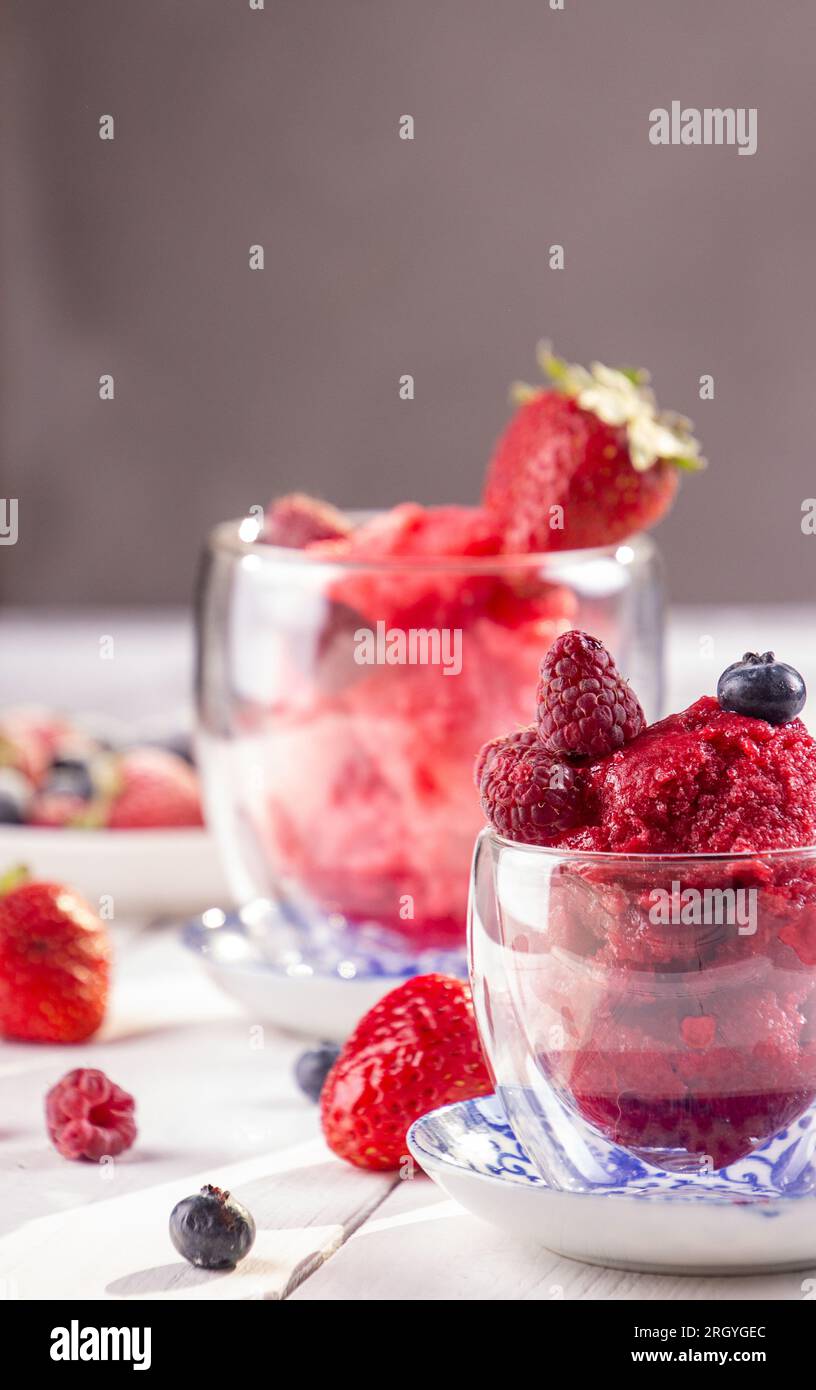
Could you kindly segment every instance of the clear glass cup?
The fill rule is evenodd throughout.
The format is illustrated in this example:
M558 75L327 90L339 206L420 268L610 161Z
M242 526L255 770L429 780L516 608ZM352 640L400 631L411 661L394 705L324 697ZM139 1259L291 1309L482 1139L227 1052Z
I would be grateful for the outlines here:
M473 864L469 920L470 968L476 1014L483 1046L510 1123L544 1178L555 1187L572 1190L623 1183L632 1176L632 1157L648 1167L684 1173L700 1181L728 1166L731 1172L773 1139L783 1139L767 1162L767 1183L776 1191L816 1191L814 1168L816 1077L816 848L753 854L675 856L569 853L515 844L485 830L478 839Z
M473 841L482 819L473 780L474 757L483 741L531 721L538 663L558 633L577 625L607 642L653 719L661 704L663 594L659 556L645 535L611 548L533 556L427 560L408 557L368 563L333 562L247 539L248 525L232 521L215 528L204 558L198 602L198 750L207 809L237 901L268 903L270 930L289 933L288 949L302 952L305 942L366 941L370 956L394 948L418 957L422 952L455 950L464 964L468 871Z

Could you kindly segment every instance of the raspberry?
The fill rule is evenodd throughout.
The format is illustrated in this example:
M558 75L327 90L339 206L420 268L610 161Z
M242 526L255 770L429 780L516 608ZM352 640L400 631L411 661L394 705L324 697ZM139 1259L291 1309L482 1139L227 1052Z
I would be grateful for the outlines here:
M529 745L537 736L535 726L530 726L510 736L500 735L486 742L482 747L477 755L474 766L474 780L477 790L481 791L482 780L488 763L492 760L494 754L511 739L519 739L526 735L533 736L526 741Z
M577 770L557 760L541 743L535 731L527 728L498 741L498 746L485 758L480 786L482 807L487 818L496 830L507 838L533 845L547 845L562 832L574 827L582 817L582 784Z
M68 1073L47 1093L45 1106L47 1129L52 1142L63 1157L73 1160L82 1158L94 1161L119 1155L132 1146L137 1132L133 1113L135 1104L131 1096L116 1085L100 1070L77 1068Z
M573 758L601 757L613 752L636 737L645 727L646 721L637 697L621 676L611 656L599 640L581 631L573 630L558 637L541 662L537 698L539 738L550 753Z

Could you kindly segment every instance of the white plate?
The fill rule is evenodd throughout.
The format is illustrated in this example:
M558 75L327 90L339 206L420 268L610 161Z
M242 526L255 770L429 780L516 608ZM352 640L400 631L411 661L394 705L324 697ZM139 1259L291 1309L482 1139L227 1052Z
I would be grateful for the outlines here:
M236 912L210 911L186 924L183 942L212 978L225 992L237 999L252 1020L306 1036L342 1043L367 1011L385 995L413 975L437 970L465 975L464 951L425 952L417 955L385 945L362 930L341 932L318 922L295 929L272 904L258 902Z
M184 916L217 905L228 905L232 902L213 837L205 829L107 830L54 829L20 826L1 826L0 831L0 872L16 864L25 864L35 877L66 884L76 889L97 909L101 898L112 897L113 920L124 917Z
M785 1131L759 1152L704 1181L649 1169L632 1159L633 1179L618 1187L561 1191L548 1186L517 1139L496 1096L445 1106L417 1120L408 1131L407 1144L417 1162L450 1196L475 1215L528 1241L535 1240L557 1253L589 1263L649 1272L711 1274L752 1273L810 1268L816 1263L816 1198L812 1190L779 1195L787 1155L799 1141ZM812 1112L791 1128L814 1124Z

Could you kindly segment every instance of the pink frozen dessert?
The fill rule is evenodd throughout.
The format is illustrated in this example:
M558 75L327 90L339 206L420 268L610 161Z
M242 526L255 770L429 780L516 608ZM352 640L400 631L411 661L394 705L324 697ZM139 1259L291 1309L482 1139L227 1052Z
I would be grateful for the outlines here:
M263 841L274 857L283 886L296 884L322 912L355 922L374 922L410 939L416 947L462 945L467 897L467 866L481 818L472 796L472 752L498 722L516 722L542 649L569 626L577 604L571 591L543 579L521 559L515 571L499 558L500 538L482 509L459 507L424 508L407 502L370 521L306 543L305 551L317 561L338 565L328 584L328 607L310 669L290 670L285 709L277 709L269 735ZM292 517L294 502L284 499L272 507L272 534L279 535L278 513ZM306 499L298 499L298 534L303 534Z

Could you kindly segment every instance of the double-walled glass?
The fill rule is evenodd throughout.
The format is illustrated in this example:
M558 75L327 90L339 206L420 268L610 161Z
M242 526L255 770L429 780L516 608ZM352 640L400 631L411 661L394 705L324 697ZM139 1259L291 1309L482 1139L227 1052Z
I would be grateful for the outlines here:
M454 948L464 953L468 870L481 815L473 782L474 755L483 741L531 721L538 662L557 634L575 625L591 631L609 645L653 719L661 700L662 596L659 561L652 542L644 536L613 548L537 556L342 563L241 538L247 527L228 522L213 532L202 569L198 632L198 747L209 819L218 838L234 892L242 904L261 899L271 904L270 917L294 927L299 942L328 930L396 944L409 952Z
M776 1191L813 1191L814 1105L816 1098L816 849L707 857L570 853L513 844L485 830L476 844L470 909L470 964L475 1007L482 1041L510 1122L542 1174L554 1186L576 1190L624 1181L632 1170L628 1157L700 1178L741 1161L780 1137L763 1178Z

